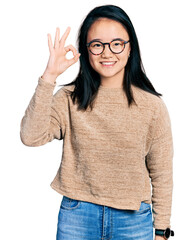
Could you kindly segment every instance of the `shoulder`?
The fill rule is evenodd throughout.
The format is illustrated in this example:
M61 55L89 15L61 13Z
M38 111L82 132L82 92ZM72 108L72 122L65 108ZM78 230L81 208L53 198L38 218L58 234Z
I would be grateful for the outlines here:
M140 109L144 109L143 113L146 114L148 114L149 109L152 115L152 122L156 129L155 130L155 138L156 138L165 132L171 133L171 122L169 113L166 105L163 99L153 94L143 90L137 87L133 86L132 89L134 96L135 100L137 104Z
M70 95L73 89L73 86L69 85L71 86L63 86L59 89L57 90L53 96L52 105L56 107L60 107L65 108L63 107L68 105L66 104L68 104Z
M75 87L75 84L71 84L73 85L63 86L61 89L62 91L67 92L73 92Z
M151 93L137 87L133 85L131 85L131 87L133 94L135 100L139 108L143 108L151 110L157 114L155 115L157 115L162 112L166 112L167 110L166 104L162 98L155 95Z
M55 99L56 98L66 98L67 96L68 95L72 93L75 87L74 83L73 85L63 86L54 94Z

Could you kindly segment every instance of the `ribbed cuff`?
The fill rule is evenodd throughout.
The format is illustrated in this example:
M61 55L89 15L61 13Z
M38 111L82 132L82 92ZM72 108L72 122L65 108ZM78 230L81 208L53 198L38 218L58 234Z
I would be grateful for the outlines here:
M39 82L42 84L49 86L55 87L56 85L56 81L53 83L46 82L42 77L41 75L39 78Z

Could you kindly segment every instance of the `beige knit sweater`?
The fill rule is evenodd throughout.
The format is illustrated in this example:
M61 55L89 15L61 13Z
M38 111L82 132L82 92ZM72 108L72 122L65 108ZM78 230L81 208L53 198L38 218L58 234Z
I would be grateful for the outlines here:
M91 202L96 204L105 205L115 208L122 209L138 210L142 201L148 203L152 203L152 208L154 219L154 228L163 229L170 227L173 182L172 175L173 144L170 118L165 104L162 99L152 94L142 90L132 85L132 89L137 105L133 104L128 108L127 98L122 88L111 88L100 86L93 110L78 111L66 89L73 90L74 86L65 86L60 89L53 95L53 91L56 84L47 83L40 77L34 94L25 112L25 114L21 122L21 139L24 144L28 146L40 146L55 139L64 140L62 157L60 166L55 178L51 183L51 187L61 194L74 199Z

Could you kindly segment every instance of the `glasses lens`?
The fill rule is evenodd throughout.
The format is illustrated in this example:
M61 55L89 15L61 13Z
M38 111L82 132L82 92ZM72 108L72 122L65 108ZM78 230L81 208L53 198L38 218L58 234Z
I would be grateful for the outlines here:
M99 42L92 42L90 45L90 51L94 54L101 54L103 50L103 44Z
M124 47L124 41L120 40L115 40L111 42L110 47L112 51L112 52L117 53L119 53L123 51Z

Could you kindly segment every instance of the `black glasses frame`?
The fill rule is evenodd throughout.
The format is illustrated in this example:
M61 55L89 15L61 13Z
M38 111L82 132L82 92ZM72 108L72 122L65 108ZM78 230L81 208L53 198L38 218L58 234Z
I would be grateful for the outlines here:
M130 43L130 40L126 41L125 41L121 39L115 39L110 42L104 43L100 42L102 41L97 40L93 40L85 45L89 48L92 43L94 42L98 42L102 44L103 45L103 49L101 53L97 54L95 54L89 49L90 52L94 55L99 55L103 53L105 49L105 45L108 45L111 52L115 54L119 54L124 51L125 47L125 46L129 41ZM124 45L123 49L121 50L123 51L121 51L117 53L116 53L113 51L112 50L110 46L111 43L115 41L119 41L118 40L122 41Z

